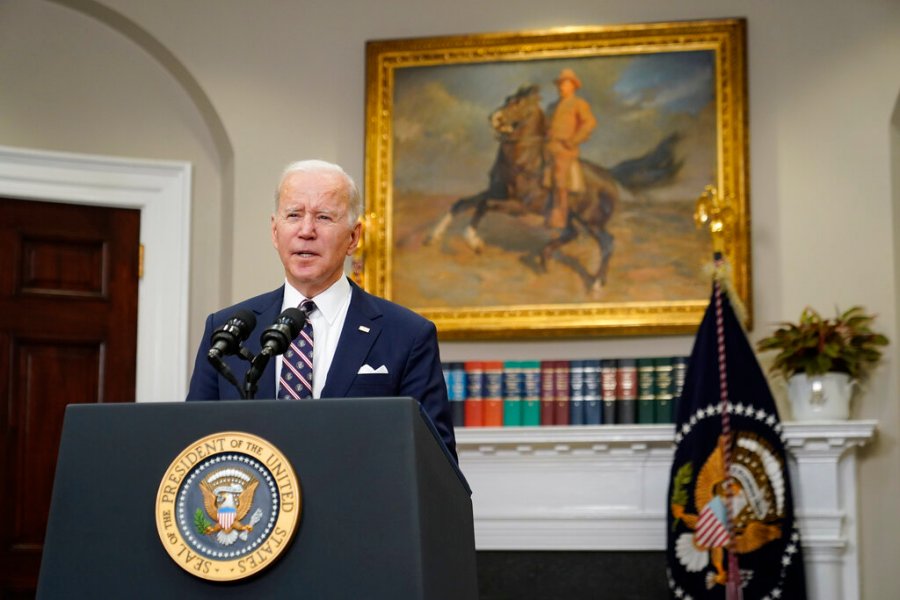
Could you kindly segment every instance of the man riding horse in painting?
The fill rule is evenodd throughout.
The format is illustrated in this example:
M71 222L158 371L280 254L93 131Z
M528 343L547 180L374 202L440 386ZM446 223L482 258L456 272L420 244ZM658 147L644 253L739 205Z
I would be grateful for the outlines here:
M588 139L596 126L597 122L587 101L575 94L581 86L581 82L572 69L564 68L555 81L560 98L548 107L546 142L547 165L544 175L544 186L552 189L552 198L550 210L546 218L546 225L555 228L566 227L568 215L568 197L570 192L574 194L583 193L585 189L584 177L579 160L579 146Z
M573 193L571 182L559 177L560 189L564 190L559 225L552 224L551 234L541 245L519 259L537 272L547 272L549 260L555 253L583 232L597 243L600 255L596 269L580 268L586 289L596 293L605 285L610 259L613 253L614 239L607 227L620 197L620 187L634 192L671 181L682 167L682 161L676 158L675 147L682 136L676 132L668 135L646 154L622 161L609 169L579 157L578 144L585 140L595 125L589 108L570 118L579 122L569 124L569 137L552 133L554 126L549 124L540 103L539 85L522 85L517 91L506 98L504 104L490 114L489 121L499 140L495 161L490 170L488 187L477 193L457 199L423 239L425 245L440 242L455 216L472 210L472 216L462 232L467 244L475 253L481 253L485 242L478 233L479 224L489 212L498 211L514 216L532 214L547 217L550 182L545 183L547 171L561 166L546 142L549 136L559 135L559 143L553 146L564 150L563 138L568 140L568 170L576 169L581 183L578 193ZM569 75L578 79L570 69L564 69L558 79L562 87L576 87ZM567 113L565 107L558 107L554 112L557 116ZM583 99L573 96L574 100L587 104ZM562 120L556 130L564 131Z

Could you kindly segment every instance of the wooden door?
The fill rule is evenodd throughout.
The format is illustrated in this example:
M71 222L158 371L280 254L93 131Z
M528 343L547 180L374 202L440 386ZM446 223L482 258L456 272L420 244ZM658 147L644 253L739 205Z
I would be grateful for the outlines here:
M0 529L0 598L30 598L35 592L65 406L70 403L129 402L135 401L138 257L140 211L14 200L0 198L0 407L0 480L4 487L0 497L3 525Z

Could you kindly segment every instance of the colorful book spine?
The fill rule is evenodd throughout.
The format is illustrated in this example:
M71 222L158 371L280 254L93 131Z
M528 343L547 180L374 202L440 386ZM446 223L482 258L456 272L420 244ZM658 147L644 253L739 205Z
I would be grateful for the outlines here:
M617 418L616 423L623 424L634 424L636 421L637 395L637 365L635 359L619 359L617 366Z
M484 376L484 391L483 424L486 426L497 427L501 427L503 423L504 400L503 393L503 367L504 363L501 361L483 361Z
M522 426L674 423L686 376L688 356L670 356L638 359L495 361L446 362L442 365L454 427L513 427Z
M569 394L570 398L569 407L569 425L584 425L585 421L584 404L585 404L584 389L584 360L573 360L569 362Z
M554 404L555 398L554 369L555 361L551 361L546 360L540 362L541 394L540 421L541 426L555 425L554 412L555 408Z
M600 360L584 360L584 421L586 425L599 425L602 421L602 413Z
M681 400L687 372L688 362L688 357L682 356L677 356L672 358L673 366L673 404L672 413L673 415L672 422L675 422L675 415L677 415L678 407Z
M527 426L539 426L541 423L541 366L539 361L521 361L520 366L522 371L523 391L522 420L522 425Z
M484 404L483 400L484 396L484 370L482 362L478 361L468 361L464 363L467 391L467 395L465 400L464 421L466 427L477 427L484 426Z
M617 421L617 402L618 392L617 359L602 359L600 363L601 391L602 409L602 424L615 424Z
M654 360L654 367L656 382L656 423L674 423L674 395L675 385L673 375L673 361L672 357L659 357Z
M444 363L444 372L447 385L448 399L450 403L452 420L454 427L465 427L465 402L467 394L464 362L451 362L449 363Z
M569 403L570 393L569 386L570 376L570 372L569 362L564 360L555 361L553 372L554 390L554 425L569 425L570 413Z
M639 358L637 362L638 397L637 404L637 422L643 424L651 424L656 422L656 404L657 400L656 389L656 382L655 363L653 358Z
M503 426L522 426L522 412L524 397L524 375L520 361L505 361L503 365L503 415L502 422Z

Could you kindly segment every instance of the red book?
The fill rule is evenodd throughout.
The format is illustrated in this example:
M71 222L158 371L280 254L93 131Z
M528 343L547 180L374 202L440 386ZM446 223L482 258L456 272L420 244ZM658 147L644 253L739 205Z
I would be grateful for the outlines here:
M618 393L617 389L618 385L617 364L617 359L602 359L600 365L601 397L603 407L602 410L602 424L611 424L617 423L616 409Z
M483 399L483 426L503 427L503 389L502 385L503 371L503 361L487 361L482 363L483 371L484 390Z
M562 360L560 361L555 361L554 370L554 425L570 425L570 366L569 361Z
M617 423L622 424L633 424L637 422L638 375L637 374L637 363L635 359L619 359L617 371Z
M484 384L483 379L484 371L481 361L470 361L465 363L467 394L465 401L464 412L464 419L465 427L479 427L484 425L483 403L484 391Z
M540 425L545 426L554 424L554 402L555 398L554 391L554 367L555 361L541 361L540 366L541 395L540 396Z

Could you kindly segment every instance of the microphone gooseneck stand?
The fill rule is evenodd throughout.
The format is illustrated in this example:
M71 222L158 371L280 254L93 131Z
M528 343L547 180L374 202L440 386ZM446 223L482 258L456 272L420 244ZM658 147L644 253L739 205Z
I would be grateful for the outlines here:
M221 376L234 385L238 392L241 399L247 399L245 392L231 370L218 353L211 352L207 355L209 361ZM252 353L241 345L237 353L239 357L252 363L254 361L254 357Z
M246 399L254 399L258 388L257 383L261 376L267 364L271 357L265 347L261 352L250 360L250 366L246 372L242 397Z

